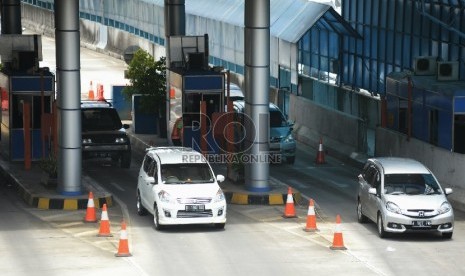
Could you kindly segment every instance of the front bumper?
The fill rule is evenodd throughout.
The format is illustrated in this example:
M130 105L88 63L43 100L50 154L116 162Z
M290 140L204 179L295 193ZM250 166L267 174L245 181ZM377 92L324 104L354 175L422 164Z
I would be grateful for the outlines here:
M130 152L131 149L129 145L123 145L84 145L82 146L83 158L98 158L113 157L117 157L121 155L122 153L126 152Z
M186 204L159 204L159 223L163 225L173 225L196 224L207 224L226 223L226 212L227 210L226 201L219 201L221 202L205 204L204 210L200 211L187 211Z
M275 154L280 154L284 157L291 157L295 156L296 149L296 145L295 142L293 143L270 143L269 145L269 149L270 153Z
M383 222L385 231L395 233L411 232L422 231L435 231L443 233L453 232L454 224L454 216L452 210L450 212L432 217L426 218L414 218L406 216L406 215L389 212L383 215Z

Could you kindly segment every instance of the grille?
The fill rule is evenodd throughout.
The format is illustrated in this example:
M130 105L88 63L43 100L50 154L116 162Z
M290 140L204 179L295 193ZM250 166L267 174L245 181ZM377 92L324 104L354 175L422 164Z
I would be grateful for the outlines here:
M409 213L403 214L406 216L411 218L420 219L425 219L435 217L437 214L431 209L408 209L407 212ZM423 216L419 216L420 211L421 212L423 212Z
M407 230L413 230L411 231L420 230L418 231L425 230L434 230L438 229L439 226L437 225L433 225L426 227L414 227L410 225L404 225Z
M271 137L270 140L271 143L277 143L281 142L282 138L280 137Z
M177 202L180 204L206 204L210 203L212 199L209 197L200 197L195 198L177 198Z
M99 136L94 136L92 137L92 141L95 143L114 143L116 138L115 136L111 136L101 135Z
M212 217L213 215L212 210L206 210L202 212L196 212L178 211L177 214L177 218L193 218L208 217Z

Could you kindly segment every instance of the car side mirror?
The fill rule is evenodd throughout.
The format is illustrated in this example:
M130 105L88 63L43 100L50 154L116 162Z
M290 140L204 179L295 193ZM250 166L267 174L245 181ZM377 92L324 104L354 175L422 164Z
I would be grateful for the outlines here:
M377 191L376 188L369 188L368 193L373 195L377 195Z
M295 124L295 122L291 120L288 120L288 124L290 128L291 127L292 128Z
M217 177L217 182L223 182L225 180L225 176L224 176L220 174L218 175L217 175L216 179Z
M155 178L153 177L147 177L146 180L147 183L150 184L154 185L158 183L157 182Z
M451 188L445 188L444 191L445 195L449 195L449 194L453 193L453 189Z
M129 129L130 125L129 127L129 124L123 124L123 128L125 129Z

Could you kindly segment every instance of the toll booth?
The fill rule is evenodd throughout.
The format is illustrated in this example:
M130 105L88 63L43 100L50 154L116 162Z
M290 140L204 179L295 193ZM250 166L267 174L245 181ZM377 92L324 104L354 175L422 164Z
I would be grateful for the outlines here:
M170 37L170 46L169 87L169 119L168 134L171 144L186 146L205 153L219 153L220 147L214 135L215 120L219 115L224 113L225 101L224 102L225 74L208 66L208 35L203 36L176 36Z
M49 155L52 134L52 107L55 97L55 86L54 75L45 68L38 70L34 75L24 72L6 72L0 73L1 107L1 154L6 157L9 161L21 161L25 159L25 129L29 129L30 140L31 160L38 160ZM29 127L25 128L23 112L26 106L29 106Z

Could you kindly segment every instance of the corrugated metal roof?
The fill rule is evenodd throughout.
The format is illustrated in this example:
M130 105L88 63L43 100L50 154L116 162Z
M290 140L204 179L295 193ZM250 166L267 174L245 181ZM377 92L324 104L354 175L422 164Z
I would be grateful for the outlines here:
M270 31L271 35L290 42L295 43L312 27L316 24L321 28L336 32L339 34L353 36L360 39L360 35L329 5L305 0L270 0ZM185 1L186 14L189 14L212 19L237 26L244 27L244 0L195 0L195 1Z

